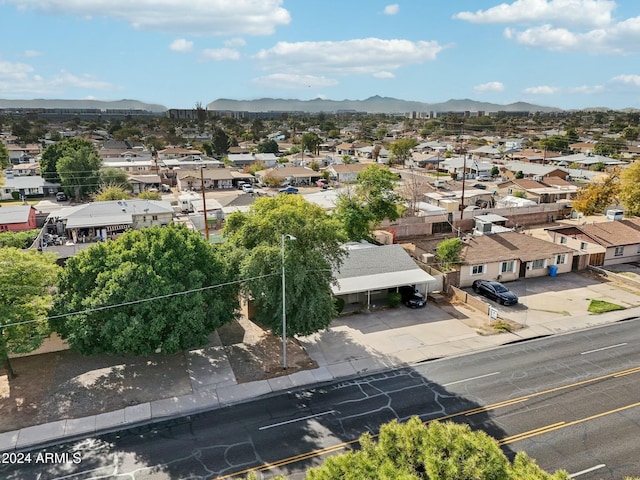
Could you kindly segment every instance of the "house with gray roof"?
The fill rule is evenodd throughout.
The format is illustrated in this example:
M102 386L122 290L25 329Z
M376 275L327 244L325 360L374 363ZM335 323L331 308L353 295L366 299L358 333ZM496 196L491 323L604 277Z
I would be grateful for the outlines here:
M431 290L429 286L435 284L435 279L416 264L402 246L396 244L377 246L366 243L346 244L348 255L341 266L333 272L337 282L332 288L333 294L344 299L346 304L359 304L368 307L382 300L386 300L388 293L402 286L411 285L426 296Z
M139 229L147 227L168 225L172 222L174 210L170 203L164 201L146 200L121 200L115 201L95 202L63 208L52 212L48 216L44 231L48 234L66 238L66 242L79 243L84 243L104 240L115 237L130 229Z
M39 175L23 176L17 176L7 173L4 183L0 188L0 200L8 200L13 199L13 192L17 192L18 198L29 198L55 195L60 188L60 184L56 183L52 183L47 181Z
M0 232L16 232L34 229L36 228L36 212L34 207L30 205L10 205L0 208Z

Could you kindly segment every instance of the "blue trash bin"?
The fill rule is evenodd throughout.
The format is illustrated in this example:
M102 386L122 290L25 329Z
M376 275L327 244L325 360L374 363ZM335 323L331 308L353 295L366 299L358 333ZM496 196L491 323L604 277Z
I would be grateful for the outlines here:
M550 265L546 268L548 268L550 277L556 277L557 275L558 267L555 265Z

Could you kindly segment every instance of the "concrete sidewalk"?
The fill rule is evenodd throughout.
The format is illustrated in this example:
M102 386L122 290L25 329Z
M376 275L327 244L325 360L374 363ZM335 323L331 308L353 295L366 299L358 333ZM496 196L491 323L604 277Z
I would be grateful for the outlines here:
M245 401L266 394L338 379L368 374L394 367L404 366L429 359L451 356L487 349L515 341L582 329L610 323L640 315L640 307L596 315L571 316L549 319L542 316L538 319L530 316L526 326L516 332L482 336L460 319L451 318L443 319L442 310L429 306L417 316L409 315L407 309L368 313L355 321L338 320L327 330L299 340L310 356L317 362L318 368L267 380L238 384L219 338L206 348L188 351L189 371L193 394L153 401L102 414L42 424L0 434L0 452L54 443L63 440L96 434L154 420L160 420L205 410L218 408Z

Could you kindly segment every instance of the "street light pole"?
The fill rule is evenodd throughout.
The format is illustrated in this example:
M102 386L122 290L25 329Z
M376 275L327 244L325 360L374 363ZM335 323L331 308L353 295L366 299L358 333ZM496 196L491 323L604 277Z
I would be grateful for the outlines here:
M281 260L282 270L281 274L282 286L282 345L283 365L283 369L287 370L287 348L286 344L287 338L286 327L287 329L286 310L286 287L285 264L285 238L289 238L290 240L294 240L297 238L288 234L281 234Z
M201 183L201 189L203 204L204 217L205 231L205 236L208 243L209 241L209 232L207 216L207 209L206 202L205 187L204 180L203 171L205 167L203 164L200 169Z

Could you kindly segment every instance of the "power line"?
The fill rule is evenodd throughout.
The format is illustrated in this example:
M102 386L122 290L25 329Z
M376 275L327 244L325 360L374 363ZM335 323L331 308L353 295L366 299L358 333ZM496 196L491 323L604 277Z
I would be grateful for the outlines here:
M144 303L151 301L174 297L207 290L231 285L279 275L279 272L272 273L234 281L203 287L152 297L111 305L102 306L79 311L45 317L40 319L36 319L19 322L15 322L7 324L0 324L0 329L8 327L29 324L45 320L49 320L66 317L70 316L107 310L120 307Z

